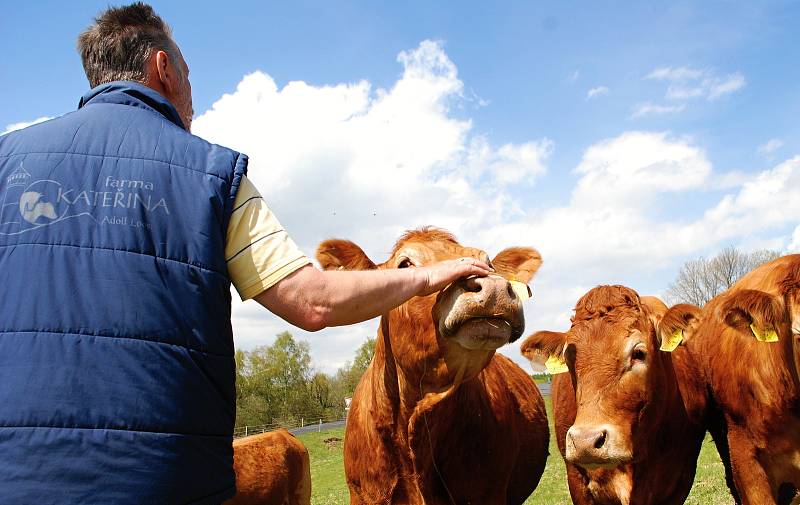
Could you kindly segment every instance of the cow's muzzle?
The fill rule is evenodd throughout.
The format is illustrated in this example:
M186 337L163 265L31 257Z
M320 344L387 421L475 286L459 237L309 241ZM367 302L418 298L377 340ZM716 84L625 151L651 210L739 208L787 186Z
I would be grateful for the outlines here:
M621 437L617 429L611 425L585 426L574 425L568 430L566 438L566 458L569 462L588 469L602 468L611 469L631 461L632 457L630 450L623 447Z
M439 326L440 333L446 338L455 338L459 344L468 349L494 350L519 338L524 330L524 316L521 299L515 293L511 285L505 278L495 275L484 277L471 277L459 280L445 290L437 303Z

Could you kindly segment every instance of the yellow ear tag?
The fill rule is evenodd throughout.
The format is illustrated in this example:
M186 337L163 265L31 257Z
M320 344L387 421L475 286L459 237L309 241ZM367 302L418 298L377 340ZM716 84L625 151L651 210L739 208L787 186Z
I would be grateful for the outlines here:
M751 324L750 327L757 340L763 342L775 342L779 341L776 331L772 328L765 328L762 332L754 325L756 324Z
M522 302L532 297L532 293L530 287L526 284L522 282L513 280L509 281L515 293L520 299Z
M544 364L548 372L552 375L568 372L568 367L567 365L560 356L550 355Z
M668 352L674 351L683 340L683 334L682 329L676 329L668 338L662 341L660 348L660 350Z

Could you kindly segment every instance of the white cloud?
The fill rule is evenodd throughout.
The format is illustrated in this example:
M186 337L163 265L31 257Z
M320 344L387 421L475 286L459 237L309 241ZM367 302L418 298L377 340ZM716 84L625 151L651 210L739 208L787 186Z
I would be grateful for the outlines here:
M401 52L397 60L403 67L402 77L389 89L374 89L368 81L317 87L298 80L280 87L263 71L245 76L233 93L225 95L193 122L193 132L207 139L247 153L250 157L249 175L301 248L311 255L320 241L335 235L357 241L376 261L383 261L390 247L404 229L432 223L469 238L477 229L518 216L521 204L511 197L511 191L530 186L547 171L545 163L555 146L548 138L495 146L484 136L472 132L472 121L455 118L452 109L463 101L463 83L458 79L457 69L438 42L424 41L414 50ZM353 329L326 330L324 337L312 336L315 363L327 358L330 367L351 358L355 348L375 327L374 321ZM285 323L259 315L261 308L235 304L234 321L238 345L249 347L286 327Z
M7 125L0 135L4 135L13 131L25 128L32 125L46 121L53 118L48 116L43 116L27 122L22 122L14 123Z
M681 112L686 106L682 104L678 105L660 105L649 102L644 102L635 106L630 117L634 119L651 115L660 115Z
M609 88L605 86L598 86L600 87L595 87L588 90L587 95L587 99L590 99L604 95L609 93Z
M678 81L685 80L692 80L700 78L703 74L703 70L696 69L689 67L660 67L655 69L645 77L645 79Z
M800 253L800 224L794 230L793 235L792 233L791 241L787 247L785 253Z
M719 76L709 69L698 69L690 67L658 67L644 78L650 80L668 81L669 83L665 96L668 100L684 101L696 98L704 98L709 101L713 101L743 88L746 84L746 79L739 71L723 76Z
M703 84L708 90L707 96L708 100L714 100L728 94L732 93L741 89L746 85L746 81L744 77L741 73L737 72L721 78L713 77L703 81Z
M758 152L763 155L768 156L772 154L779 149L784 145L783 141L777 138L773 138L758 147Z
M466 99L456 68L439 43L426 41L413 50L399 54L402 76L388 89L376 89L367 81L314 86L298 80L279 87L270 76L260 71L245 76L233 92L222 97L193 123L196 134L250 154L250 175L301 248L311 255L319 241L335 235L356 241L375 261L383 261L402 230L429 223L450 229L468 245L486 248L491 255L510 245L532 245L543 253L544 265L533 286L534 298L526 309L528 332L543 328L564 329L577 298L599 283L624 283L646 294L660 291L685 259L733 243L772 243L778 236L787 244L786 226L795 226L799 214L800 156L761 173L715 172L703 149L691 139L663 132L631 131L589 145L571 173L569 197L561 204L541 205L541 183L559 175L546 169L554 144L545 138L496 145L475 130L458 106ZM309 334L292 328L293 333L311 342L313 362L328 373L352 358L355 348L376 332L376 320L357 325ZM247 347L272 341L274 334L289 327L254 303L234 303L233 319L237 345ZM523 363L515 344L501 351Z
M576 274L568 280L562 275L560 280L569 284L579 282L583 275L601 282L598 272L611 276L608 281L613 281L613 275L623 273L633 265L645 267L663 266L668 259L692 249L693 245L682 243L678 249L665 247L662 241L662 224L656 221L667 201L677 195L704 188L710 184L712 168L704 152L686 139L674 138L665 133L627 132L615 138L598 142L586 150L580 163L574 171L579 177L572 191L568 205L544 209L514 222L498 223L483 241L504 246L517 237L532 237L546 261L556 259L565 271L572 270Z

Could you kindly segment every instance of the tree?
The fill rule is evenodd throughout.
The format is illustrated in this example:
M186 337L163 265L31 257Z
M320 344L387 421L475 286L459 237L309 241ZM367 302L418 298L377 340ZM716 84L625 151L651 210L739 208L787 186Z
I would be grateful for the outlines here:
M346 397L352 397L353 393L361 378L371 362L374 355L376 342L375 338L369 338L357 350L352 364L347 363L342 371L344 390L345 395L342 400Z
M310 387L311 375L311 362L308 343L295 340L291 333L286 331L279 334L272 345L259 347L251 351L238 350L235 355L236 366L237 412L237 425L269 424L277 421L289 421L309 415L316 415L319 410L313 400Z
M758 266L781 256L777 251L761 250L747 253L732 247L727 247L711 259L700 258L688 261L682 266L675 281L669 287L666 294L668 300L672 303L688 303L701 307L716 295L728 289L741 277Z
M327 374L320 372L315 374L310 383L312 395L317 404L323 411L335 408L333 395L332 380Z
M306 421L319 418L337 418L343 414L344 398L352 396L355 388L372 359L375 348L375 339L369 339L358 348L352 364L348 362L333 377L321 372L313 373L308 343L294 339L291 333L286 331L279 334L272 345L259 347L250 351L237 350L235 354L236 376L237 426L257 426L278 423L284 424L297 423L304 417Z

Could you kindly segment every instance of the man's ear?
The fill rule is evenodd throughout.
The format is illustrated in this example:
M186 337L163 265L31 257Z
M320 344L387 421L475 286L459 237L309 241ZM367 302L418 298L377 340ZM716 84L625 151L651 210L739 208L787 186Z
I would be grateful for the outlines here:
M781 299L762 291L754 290L741 290L726 297L719 309L718 316L730 327L736 329L744 334L748 334L763 342L774 342L779 340L777 332L783 313L783 304Z
M657 327L657 334L659 339L661 350L669 352L675 349L679 345L683 345L690 340L696 327L700 320L701 309L693 305L687 304L676 304L668 310L661 319Z
M496 272L507 279L519 281L528 284L542 264L542 258L538 251L532 248L522 247L513 247L505 249L499 253L492 260L492 264Z
M520 353L530 361L532 365L545 366L550 373L559 373L567 371L565 362L562 355L566 341L566 333L550 331L538 331L527 337L520 347Z
M323 270L371 270L377 267L367 256L360 247L350 241L338 239L331 239L323 242L318 246L316 253L316 258Z

